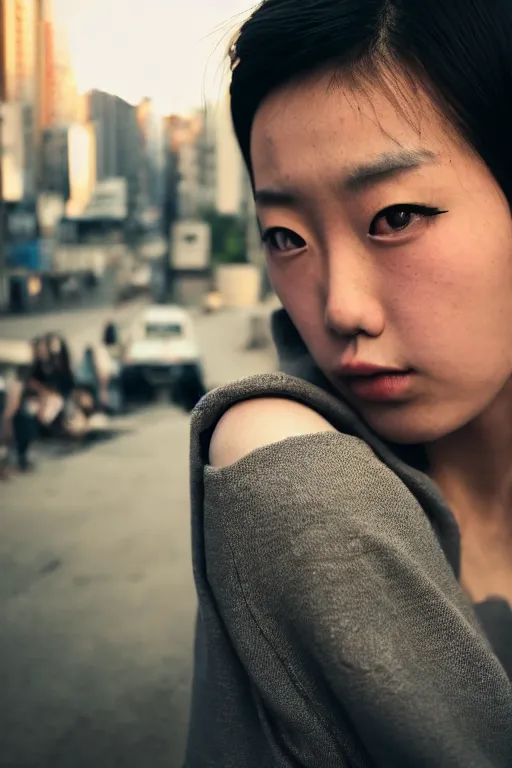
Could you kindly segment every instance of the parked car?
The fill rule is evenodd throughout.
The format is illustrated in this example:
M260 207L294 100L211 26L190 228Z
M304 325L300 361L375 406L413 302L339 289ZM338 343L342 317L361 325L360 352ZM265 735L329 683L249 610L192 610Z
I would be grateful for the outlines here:
M128 399L134 396L141 395L150 397L157 391L166 391L172 401L189 410L195 405L205 392L199 349L196 341L192 319L189 313L181 307L168 305L159 305L145 308L136 319L129 331L126 340L121 340L123 348L121 378L124 396Z

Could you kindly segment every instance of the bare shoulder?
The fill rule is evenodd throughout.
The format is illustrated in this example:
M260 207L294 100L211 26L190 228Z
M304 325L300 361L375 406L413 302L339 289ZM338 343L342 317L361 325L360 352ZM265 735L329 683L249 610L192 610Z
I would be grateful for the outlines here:
M231 407L218 422L211 439L209 456L211 465L219 468L228 466L246 456L255 450L288 438L321 432L337 431L329 422L314 410L300 403L282 398L259 398L239 403Z

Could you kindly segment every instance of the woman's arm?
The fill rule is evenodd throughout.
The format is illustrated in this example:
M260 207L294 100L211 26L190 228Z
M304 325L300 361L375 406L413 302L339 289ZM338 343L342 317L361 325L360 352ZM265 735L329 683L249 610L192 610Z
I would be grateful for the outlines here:
M52 391L37 379L38 378L30 377L27 383L27 388L31 390L37 394L43 396L47 396Z
M332 759L332 752L322 752L327 733L350 765L355 756L343 752L347 744L359 744L357 756L380 768L396 765L505 768L512 756L512 692L510 683L482 635L423 511L399 479L357 438L338 433L317 414L300 405L281 400L253 400L230 409L216 427L210 445L210 466L205 475L204 524L206 566L210 587L237 656L262 702L262 710L298 755L298 765L314 768ZM305 711L311 720L305 729Z
M297 402L274 398L260 398L262 399L241 402L227 411L217 424L210 443L210 462L213 467L221 468L234 463L255 450L287 438L322 432L337 432L329 422L313 410Z

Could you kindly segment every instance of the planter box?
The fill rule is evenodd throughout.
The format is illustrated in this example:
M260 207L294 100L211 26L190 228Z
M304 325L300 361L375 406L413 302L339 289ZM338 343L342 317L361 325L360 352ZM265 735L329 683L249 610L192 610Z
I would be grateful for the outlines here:
M251 264L234 264L230 265L220 265L216 271L216 286L222 298L223 306L231 308L245 308L254 306L259 302L261 287L261 272L259 268Z

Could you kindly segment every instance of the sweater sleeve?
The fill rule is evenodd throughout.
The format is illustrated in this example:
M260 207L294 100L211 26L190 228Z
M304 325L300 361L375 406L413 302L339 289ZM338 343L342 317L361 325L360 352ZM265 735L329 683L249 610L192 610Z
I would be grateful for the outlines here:
M288 439L258 450L228 468L204 470L204 550L207 579L220 616L233 649L259 703L259 721L264 732L280 734L273 748L294 756L294 765L310 768L321 766L370 765L393 768L403 766L452 768L503 768L512 764L512 692L510 682L479 629L472 610L446 560L424 512L397 476L360 439L337 432Z

